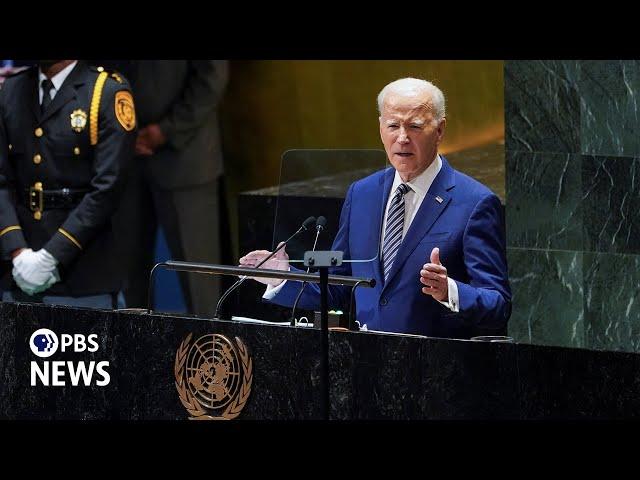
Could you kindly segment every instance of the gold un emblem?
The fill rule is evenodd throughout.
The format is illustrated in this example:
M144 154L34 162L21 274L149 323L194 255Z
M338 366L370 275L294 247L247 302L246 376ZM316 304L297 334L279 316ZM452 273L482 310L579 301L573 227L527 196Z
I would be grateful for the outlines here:
M240 338L235 337L235 342L220 334L208 334L201 337L191 344L192 334L189 334L181 344L176 353L174 370L177 390L182 403L190 415L190 420L229 420L238 416L246 404L251 391L252 379L252 360L245 345Z

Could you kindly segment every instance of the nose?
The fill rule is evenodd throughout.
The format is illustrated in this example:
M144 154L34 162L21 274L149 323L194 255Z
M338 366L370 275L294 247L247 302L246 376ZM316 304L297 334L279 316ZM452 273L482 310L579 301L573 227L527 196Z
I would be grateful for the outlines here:
M403 128L401 128L398 136L397 142L403 144L408 143L409 139L406 130Z

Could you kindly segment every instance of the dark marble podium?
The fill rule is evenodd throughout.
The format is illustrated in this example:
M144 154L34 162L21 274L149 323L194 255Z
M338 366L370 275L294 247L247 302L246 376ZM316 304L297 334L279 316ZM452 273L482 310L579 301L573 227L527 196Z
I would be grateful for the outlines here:
M214 333L241 338L250 353L253 363L251 392L237 420L321 419L320 330L299 327L206 320L197 318L101 311L25 304L0 304L0 419L165 420L184 420L189 417L177 394L174 373L176 351L189 333L194 337ZM634 418L640 416L640 358L638 354L516 344L487 343L372 333L331 331L329 341L329 419L599 419ZM39 328L48 328L57 333L97 334L98 350L92 353L57 352L49 359L72 361L109 361L109 385L71 386L56 386L30 386L30 362L42 362L29 349L29 336Z

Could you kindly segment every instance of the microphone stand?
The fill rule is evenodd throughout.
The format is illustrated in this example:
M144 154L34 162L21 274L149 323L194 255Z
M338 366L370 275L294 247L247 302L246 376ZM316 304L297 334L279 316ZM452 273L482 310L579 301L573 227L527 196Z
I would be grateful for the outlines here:
M322 390L321 410L324 418L328 420L330 417L329 405L330 407L329 374L328 319L328 287L329 281L328 268L342 265L343 255L343 251L306 251L304 257L304 264L309 267L316 266L319 271L320 286L321 322L320 331L321 329L321 378L324 383ZM352 285L355 287L361 284L357 281Z
M147 314L153 314L151 293L153 290L155 279L155 272L161 269L194 273L207 274L217 274L237 276L242 275L249 277L255 277L278 278L286 280L300 281L312 283L320 283L320 278L318 274L299 272L292 272L280 270L262 269L257 269L253 267L241 267L191 262L169 260L155 265L150 272ZM368 279L348 276L336 275L328 275L328 284L335 285L340 285L352 287L357 284L372 288L376 285L375 279Z
M300 290L297 295L292 308L292 317L290 322L291 326L296 326L296 320L295 315L297 306L303 292L308 282L303 282ZM322 229L317 227L316 235L312 251L316 251L315 250L319 236ZM310 267L307 268L307 273L311 272L310 271Z

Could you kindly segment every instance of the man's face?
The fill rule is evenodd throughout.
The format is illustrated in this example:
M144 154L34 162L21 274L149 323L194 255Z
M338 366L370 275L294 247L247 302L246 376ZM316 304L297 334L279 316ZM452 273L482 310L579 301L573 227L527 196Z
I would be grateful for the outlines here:
M391 92L386 95L380 119L380 135L389 160L404 181L412 180L426 169L435 158L438 148L444 135L446 119L436 122L432 113L430 96L424 93L413 95L402 95Z

